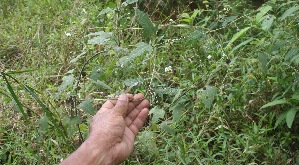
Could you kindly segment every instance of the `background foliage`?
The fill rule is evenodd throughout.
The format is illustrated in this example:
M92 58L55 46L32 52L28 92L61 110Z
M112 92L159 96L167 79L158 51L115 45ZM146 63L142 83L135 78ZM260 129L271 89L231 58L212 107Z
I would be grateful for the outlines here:
M58 163L78 147L87 136L90 119L106 98L114 97L121 93L144 93L151 102L150 116L144 128L137 138L135 150L131 156L124 164L295 164L299 162L298 110L299 96L299 75L298 71L299 59L298 37L299 33L299 7L296 1L270 0L266 2L254 0L250 1L210 0L211 1L133 0L78 1L64 0L45 1L41 0L5 0L0 2L0 60L1 64L0 93L1 102L0 107L0 164L49 164Z

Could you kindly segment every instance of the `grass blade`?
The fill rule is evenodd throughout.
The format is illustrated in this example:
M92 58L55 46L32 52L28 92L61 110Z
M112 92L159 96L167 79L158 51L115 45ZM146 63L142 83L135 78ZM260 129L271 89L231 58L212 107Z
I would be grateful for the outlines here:
M34 70L22 70L20 71L6 71L5 74L9 74L9 75L13 74L26 73L36 71Z
M285 99L281 99L279 100L275 100L266 104L261 107L261 109L265 109L264 108L273 106L283 104L290 104L288 103L290 102Z
M28 115L26 114L20 101L16 95L10 83L7 79L5 73L2 73L2 76L4 80L11 95L11 96L16 103L19 110L22 114L23 115L26 122L29 123L30 123L29 118L28 120Z
M234 35L225 48L226 49L230 48L233 42L234 42L239 38L247 31L252 27L247 27L243 29Z
M21 83L16 79L10 75L6 75L8 76L14 80L14 81L23 86L23 87L37 102L42 109L46 114L46 115L53 125L54 125L55 129L57 129L58 133L64 138L65 141L66 139L66 135L65 131L60 129L59 125L53 116L53 115L47 106L44 104L42 102L39 98L34 91L35 91L35 90L28 86L22 83Z
M51 122L57 130L59 134L63 136L64 140L66 137L66 136L65 132L60 129L59 125L53 116L53 115L47 106L44 104L42 102L36 94L32 88L22 83L22 85L25 89L26 91L30 93L30 94L37 102L42 109L46 114L47 117Z

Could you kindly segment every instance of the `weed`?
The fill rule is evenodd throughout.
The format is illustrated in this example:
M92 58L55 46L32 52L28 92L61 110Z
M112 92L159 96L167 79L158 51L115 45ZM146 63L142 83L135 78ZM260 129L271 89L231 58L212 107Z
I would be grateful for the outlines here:
M0 52L1 68L0 91L1 97L0 164L23 164L58 163L76 148L87 137L89 121L104 100L125 92L134 93L143 92L151 103L149 119L137 139L134 152L123 164L293 164L298 163L298 108L298 17L299 7L292 1L270 1L261 6L248 1L236 2L227 1L179 2L174 9L170 1L135 1L137 0L92 2L82 1L58 1L53 2L29 0L21 3L14 1L2 2L0 15L1 45Z

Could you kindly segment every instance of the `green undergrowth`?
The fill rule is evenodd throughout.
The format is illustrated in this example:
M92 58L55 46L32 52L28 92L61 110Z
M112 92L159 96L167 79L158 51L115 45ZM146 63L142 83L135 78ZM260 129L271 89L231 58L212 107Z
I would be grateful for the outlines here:
M1 63L0 94L1 101L0 110L0 164L49 164L58 163L77 148L87 136L89 129L89 121L99 108L105 99L117 96L121 93L143 93L151 103L149 118L144 128L138 135L134 152L123 164L295 164L299 162L298 110L299 96L299 75L298 71L299 59L299 16L299 7L295 1L272 0L262 5L257 6L248 1L202 1L178 2L175 6L169 1L139 1L135 0L119 1L50 1L26 0L22 1L1 1L0 14L0 59Z

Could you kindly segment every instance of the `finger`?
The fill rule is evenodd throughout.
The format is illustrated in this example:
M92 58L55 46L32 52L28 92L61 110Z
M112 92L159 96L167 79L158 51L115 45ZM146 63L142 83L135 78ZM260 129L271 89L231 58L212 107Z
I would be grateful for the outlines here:
M145 108L149 108L150 104L148 100L143 100L139 105L129 112L126 118L125 117L125 122L127 126L131 124L136 118L141 111L141 110Z
M121 94L118 99L114 107L113 106L113 111L117 113L117 114L122 116L126 116L128 111L128 106L129 100L127 95L125 94Z
M129 113L135 109L135 107L139 105L143 100L141 99L144 99L144 95L140 93L138 95L137 93L134 97L132 94L132 98L128 98L134 100L134 101L129 102L129 108L127 113L129 114ZM139 100L141 101L138 101Z
M142 100L141 99L145 98L144 97L144 95L140 93L139 93L135 95L134 94L133 100L139 100L141 101L135 101L132 103L136 106L135 107L139 105L140 104Z
M103 108L110 109L114 107L117 101L118 100L108 100L102 105L101 110Z
M136 118L129 127L129 129L134 133L135 137L139 131L144 124L148 115L149 111L147 108L142 109L141 111Z
M111 109L116 105L117 101L118 100L107 100L101 107L101 109ZM125 94L127 95L129 99L133 99L133 95L131 94Z

